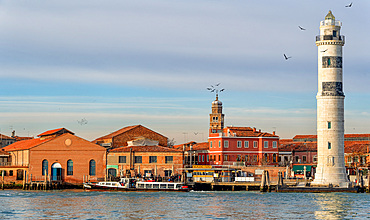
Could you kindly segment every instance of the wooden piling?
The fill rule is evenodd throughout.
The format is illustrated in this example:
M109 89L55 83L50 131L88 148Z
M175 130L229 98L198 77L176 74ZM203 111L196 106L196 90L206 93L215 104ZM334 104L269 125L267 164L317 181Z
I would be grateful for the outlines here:
M4 171L2 171L2 176L1 174L2 178L2 190L4 190Z

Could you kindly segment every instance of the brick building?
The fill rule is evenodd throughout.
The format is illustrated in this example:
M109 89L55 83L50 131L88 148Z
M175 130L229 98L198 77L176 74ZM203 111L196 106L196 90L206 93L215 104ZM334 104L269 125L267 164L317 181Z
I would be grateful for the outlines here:
M95 180L105 177L106 155L106 149L74 135L74 133L64 128L60 128L44 132L38 138L16 142L2 149L10 154L11 162L7 167L0 167L0 169L6 169L9 173L11 169L14 177L16 175L18 180L25 178L24 173L26 173L29 181L31 176L33 181L40 181L45 179L45 176L52 181L60 181L68 183L77 184L82 183L84 176L90 176L90 180Z
M284 139L280 140L279 151L279 165L284 166L290 166L293 172L297 173L301 173L303 170L303 166L306 166L307 173L308 172L314 173L317 162L317 135L297 135L291 139ZM344 148L345 164L348 173L353 174L357 168L370 168L370 155L369 151L370 141L370 134L344 134Z
M248 127L236 127L230 126L224 128L224 115L222 112L222 102L218 100L218 95L216 95L216 100L212 102L212 111L210 115L210 125L208 143L209 141L209 152L206 156L206 160L205 163L212 165L232 165L236 163L242 163L246 165L278 165L278 151L279 137L273 132L272 134L265 132L258 131L254 128Z
M140 138L139 140L129 141L128 146L116 148L109 151L107 165L108 173L112 176L138 176L147 177L152 175L154 176L169 177L173 175L181 175L182 173L184 155L182 150L161 146L151 140Z
M168 138L160 134L141 125L133 125L135 126L131 126L125 127L109 134L96 139L93 142L109 149L121 147L128 146L127 142L142 137L153 140L158 141L160 146L168 147L167 146Z
M209 152L209 146L208 142L197 143L193 141L190 142L173 146L173 148L178 149L184 151L184 165L186 166L199 165L204 165L208 164L206 160L207 156Z

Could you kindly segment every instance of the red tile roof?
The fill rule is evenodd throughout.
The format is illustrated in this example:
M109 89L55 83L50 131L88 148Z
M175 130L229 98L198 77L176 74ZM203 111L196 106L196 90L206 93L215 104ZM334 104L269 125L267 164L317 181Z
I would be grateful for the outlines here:
M193 150L208 150L209 148L209 143L207 142L201 142L203 143L198 143L194 145L193 146Z
M113 132L109 134L96 139L93 141L94 143L98 141L106 139L110 139L116 136L126 132L137 127L142 126L143 125L134 125L132 126L128 126Z
M128 146L126 147L121 147L110 150L110 152L130 152L131 148L133 152L182 152L182 150L171 148L159 146Z
M10 153L4 152L6 151L1 150L0 153L1 156L10 156Z
M59 129L55 129L44 132L38 135L39 137L51 135L55 134L59 132L63 131L63 133L68 133L66 132L73 134L74 134L74 133L64 128L57 128Z
M209 148L209 143L207 142L197 143L193 141L191 142L190 142L183 144L173 146L174 149L177 149L182 151L184 148L185 145L185 151L189 151L190 149L190 145L192 145L192 150L196 151L199 150L208 150Z
M27 140L34 139L34 137L26 137L14 136L14 137L16 140L17 141Z
M42 140L39 138L36 139L26 140L16 142L1 149L4 149L4 151L12 151L25 150L30 149L39 145L52 139L44 139Z
M3 139L9 139L14 140L14 138L12 137L10 137L6 135L2 134L0 134L0 138Z
M265 132L261 132L250 127L226 127L223 132L226 133L230 132L231 135L235 134L235 136L240 137L279 137L276 135Z
M301 152L306 151L317 151L317 142L303 142L291 141L291 139L281 139L279 142L279 152L290 152L294 150L295 151ZM370 148L370 141L344 141L344 149L345 153L365 153L369 152Z

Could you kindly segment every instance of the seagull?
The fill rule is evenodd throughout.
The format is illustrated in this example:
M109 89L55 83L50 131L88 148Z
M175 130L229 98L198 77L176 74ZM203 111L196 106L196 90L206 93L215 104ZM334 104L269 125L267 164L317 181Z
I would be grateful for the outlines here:
M219 86L221 84L219 83L214 86Z
M209 88L208 86L207 90L212 90L214 88Z
M306 30L306 29L300 26L297 27L301 28L299 29L303 31Z
M285 60L287 60L293 57L289 56L291 57L288 57L286 55L285 53L284 56Z
M226 89L221 89L220 92L224 91Z
M352 3L354 2L349 3L351 4L344 6L347 7L352 7Z
M329 49L324 49L326 50L320 51L320 52L324 53L325 52Z

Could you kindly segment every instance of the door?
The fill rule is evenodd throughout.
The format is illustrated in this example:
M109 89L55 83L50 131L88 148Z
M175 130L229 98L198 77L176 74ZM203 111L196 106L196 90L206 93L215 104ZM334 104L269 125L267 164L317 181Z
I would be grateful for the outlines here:
M62 167L60 163L54 163L51 168L51 180L54 181L58 181L62 180Z

